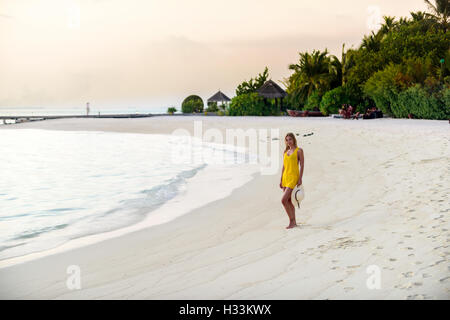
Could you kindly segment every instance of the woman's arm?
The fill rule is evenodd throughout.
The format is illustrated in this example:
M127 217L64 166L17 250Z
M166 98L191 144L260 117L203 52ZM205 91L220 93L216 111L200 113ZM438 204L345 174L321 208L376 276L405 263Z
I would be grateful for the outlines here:
M280 188L282 188L282 180L284 169L284 164L283 164L281 176L280 181Z
M298 152L297 153L299 163L301 167L300 168L299 180L297 185L300 186L302 184L302 180L304 169L304 156L303 149L299 148Z

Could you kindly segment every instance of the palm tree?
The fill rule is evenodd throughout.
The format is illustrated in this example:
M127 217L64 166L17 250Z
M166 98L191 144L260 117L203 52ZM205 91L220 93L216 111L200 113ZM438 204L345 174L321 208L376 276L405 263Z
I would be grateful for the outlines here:
M341 86L343 82L343 78L344 64L343 65L344 60L340 61L336 56L332 55L331 57L330 55L329 72L331 81L330 84L333 87Z
M364 36L362 43L360 48L364 48L370 51L379 51L381 47L381 42L386 36L388 34L398 26L399 22L395 21L395 17L383 16L384 22L376 34L373 30L369 36Z
M372 31L371 35L367 36L364 36L361 46L361 48L364 48L369 51L379 51L381 46L380 33L376 34Z
M435 19L443 28L445 33L447 30L449 22L450 10L450 1L448 0L435 0L435 5L434 5L428 0L424 0L424 1L430 9L431 13L426 13L426 15L430 18Z
M236 95L238 96L244 94L255 92L267 81L269 75L269 71L267 65L262 73L258 74L258 76L254 78L252 78L248 81L244 81L243 83L239 84L236 90Z
M298 63L289 65L289 69L295 72L285 81L288 85L287 92L289 93L291 102L294 105L298 105L306 102L307 98L314 92L316 92L320 95L323 95L330 87L339 75L339 68L340 64L338 59L333 56L329 57L327 49L322 52L314 50L311 54L307 52L303 53L299 53L299 59Z
M384 21L384 22L378 32L379 33L383 35L385 35L387 34L395 28L398 24L395 20L395 17L385 16L383 17Z
M342 47L341 59L340 61L336 59L339 62L341 70L339 76L338 74L338 78L340 78L340 84L338 85L344 86L347 82L347 76L349 72L349 70L355 65L354 56L354 52L356 52L352 49L345 51L345 42ZM335 62L334 62L336 66L339 63Z
M428 30L432 27L438 25L438 23L436 19L432 17L428 16L430 15L425 12L420 11L416 12L410 12L410 14L412 18L409 22L409 20L404 21L404 24L416 23L420 23L424 28L424 30Z
M424 12L420 11L416 12L410 12L411 17L414 22L419 22L423 21L427 19L426 15L428 15Z

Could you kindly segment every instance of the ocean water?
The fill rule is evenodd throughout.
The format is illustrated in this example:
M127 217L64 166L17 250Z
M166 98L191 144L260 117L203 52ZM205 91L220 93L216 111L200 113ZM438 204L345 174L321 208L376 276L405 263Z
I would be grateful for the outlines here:
M54 248L72 239L122 228L143 220L154 210L186 189L188 179L215 162L210 159L223 159L224 165L237 166L236 159L242 159L243 151L230 146L211 144L194 144L188 155L186 151L186 140L179 137L160 135L104 132L56 131L33 129L0 129L0 260Z
M0 116L44 116L67 115L86 115L86 106L82 106L77 108L58 108L40 107L17 108L0 107ZM167 113L167 107L151 108L134 107L124 108L115 108L101 107L93 105L90 108L90 115L97 115L100 113L101 115L114 114L147 114L149 113L156 114Z

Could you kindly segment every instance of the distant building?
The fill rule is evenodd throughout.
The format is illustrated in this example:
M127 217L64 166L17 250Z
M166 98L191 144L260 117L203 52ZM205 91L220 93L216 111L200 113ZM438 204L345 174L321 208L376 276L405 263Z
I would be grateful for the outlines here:
M226 103L230 102L232 100L229 98L223 93L219 90L219 91L207 100L208 105L211 103L217 103L218 105L219 101L221 103L221 107L224 108Z

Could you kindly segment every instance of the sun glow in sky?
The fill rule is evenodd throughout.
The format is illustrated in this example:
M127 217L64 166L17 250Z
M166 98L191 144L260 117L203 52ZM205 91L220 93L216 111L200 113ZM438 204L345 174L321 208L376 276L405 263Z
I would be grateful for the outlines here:
M290 0L229 0L225 1L205 0L0 0L0 107L44 106L53 107L66 107L83 106L87 100L96 105L110 106L165 107L172 105L179 106L183 98L190 94L198 94L206 99L220 89L230 96L234 96L234 90L239 83L256 75L268 65L271 79L279 81L289 76L288 65L296 62L300 51L328 48L331 53L340 57L342 44L358 47L364 34L377 27L377 22L382 15L407 16L410 11L427 10L423 0L377 0L343 1L323 0L312 1Z

